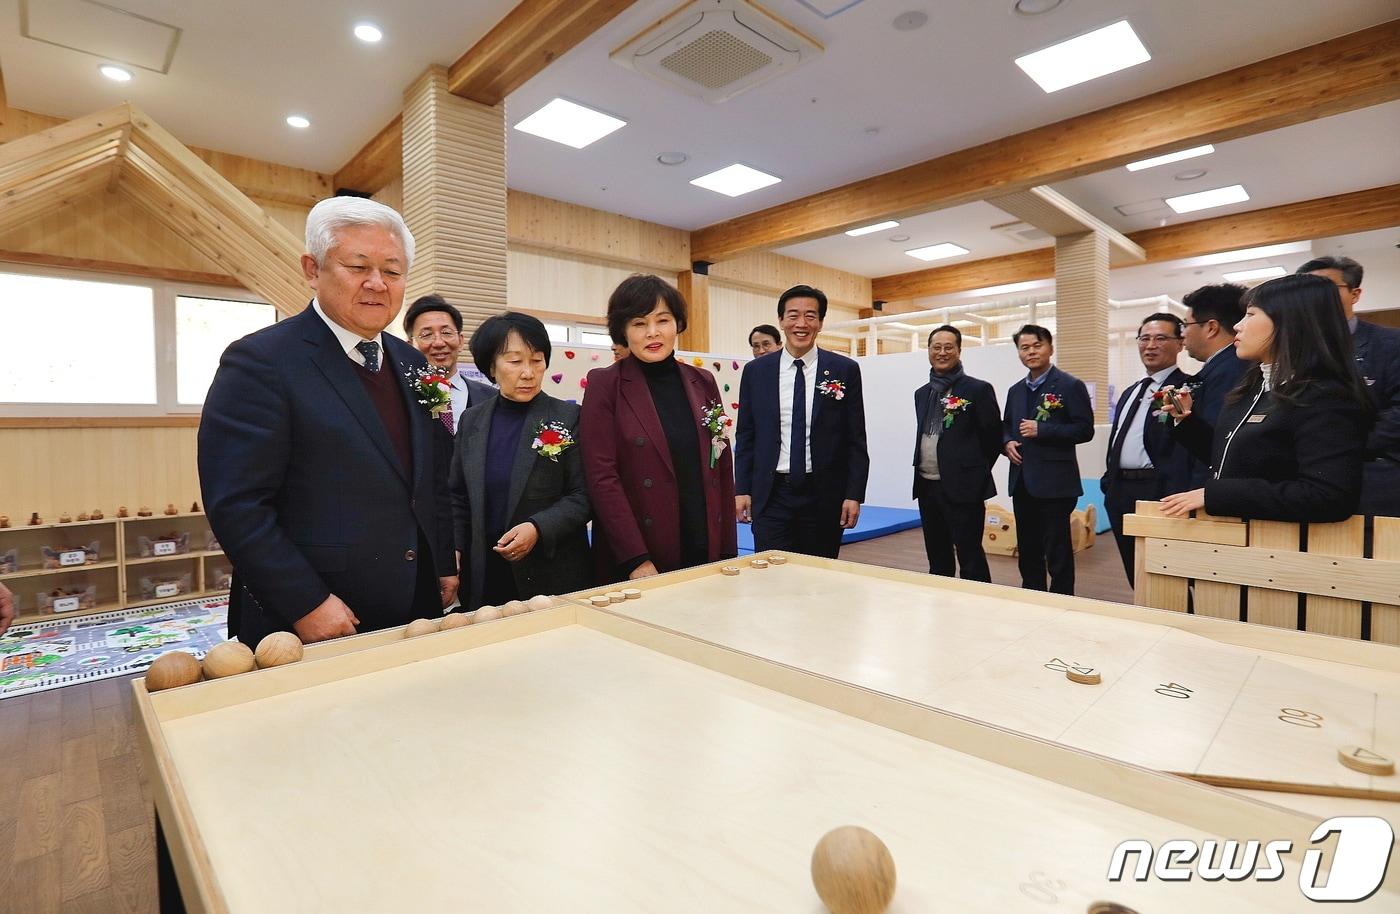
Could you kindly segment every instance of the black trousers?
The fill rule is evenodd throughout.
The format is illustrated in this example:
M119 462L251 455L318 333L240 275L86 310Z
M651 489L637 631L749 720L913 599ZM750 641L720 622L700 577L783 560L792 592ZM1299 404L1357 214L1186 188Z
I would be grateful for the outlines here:
M1017 524L1018 564L1024 589L1073 595L1075 571L1070 525L1070 517L1078 498L1037 498L1026 493L1022 484L1013 495L1013 509ZM1050 583L1047 589L1047 571Z
M1400 517L1400 462L1384 458L1366 460L1363 466L1363 488L1358 513L1380 516Z
M916 477L917 496L930 574L953 577L955 570L954 556L962 578L968 580L991 582L990 571L982 543L985 514L984 502L955 502L948 498L946 489L941 481Z
M755 551L786 550L821 557L838 558L843 530L840 525L841 500L820 496L809 473L799 485L791 485L787 474L775 473L771 493L761 512L753 516L752 523Z
M1150 478L1134 479L1117 478L1110 481L1105 497L1105 506L1130 587L1135 584L1135 538L1123 535L1123 518L1126 514L1134 513L1137 500L1158 500L1160 487L1159 480L1155 476Z

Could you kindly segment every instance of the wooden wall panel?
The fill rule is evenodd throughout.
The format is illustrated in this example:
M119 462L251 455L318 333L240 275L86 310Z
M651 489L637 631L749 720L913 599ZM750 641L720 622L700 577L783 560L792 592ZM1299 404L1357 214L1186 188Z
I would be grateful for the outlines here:
M158 511L171 501L184 511L200 499L195 458L197 429L193 427L133 427L121 428L0 429L0 514L9 515L12 525L23 525L35 510L47 521L56 521L61 512L76 514L98 508L113 517L119 504L128 506L134 514L143 503Z
M521 310L559 312L580 316L580 320L590 320L600 324L604 322L608 297L616 286L637 269L595 258L567 256L552 252L513 245L508 250L507 267L508 307Z
M710 302L710 350L718 354L746 356L751 355L748 343L748 334L754 326L761 324L777 325L776 304L777 296L768 292L762 292L716 280L712 272L709 290ZM857 310L852 307L830 304L826 320L828 324L857 318ZM843 352L847 350L847 340L824 336L819 341L819 346Z
M750 288L755 291L771 293L774 307L779 294L794 285L805 284L821 289L827 296L830 304L854 309L869 308L872 302L871 280L866 277L773 253L757 253L714 264L709 268L712 281Z
M690 268L689 232L518 191L509 191L507 198L507 235L510 243L570 255L582 255L634 266L634 271L674 274Z
M1055 335L1056 363L1060 368L1084 381L1090 388L1096 424L1108 422L1109 379L1108 375L1109 273L1109 242L1103 233L1095 231L1056 239L1057 305L1057 329Z

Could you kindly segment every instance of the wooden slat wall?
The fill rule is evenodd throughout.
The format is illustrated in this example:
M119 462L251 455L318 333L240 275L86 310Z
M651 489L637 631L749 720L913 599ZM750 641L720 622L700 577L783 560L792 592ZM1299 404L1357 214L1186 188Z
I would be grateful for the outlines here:
M200 498L196 470L196 427L161 427L30 429L0 429L0 514L8 515L13 526L23 525L35 510L48 522L55 522L62 511L75 515L99 507L110 517L122 503L134 513L143 503L158 511L171 501L184 511Z
M521 310L562 312L579 315L580 319L603 324L608 296L618 284L637 269L600 259L565 255L512 245L508 252L509 307Z
M1056 239L1056 358L1057 366L1088 384L1094 397L1095 423L1106 423L1108 419L1109 379L1108 375L1109 273L1108 237L1098 232L1088 232Z
M690 269L689 233L682 230L517 191L507 193L507 238L512 247L523 247L573 256L584 256L635 266L634 272L651 272L665 276Z
M1362 602L1354 600L1341 599L1327 595L1309 594L1306 599L1305 625L1308 631L1355 638L1362 637ZM1365 521L1364 516L1355 516L1344 522L1309 525L1307 551L1309 555L1360 557L1364 555ZM1331 586L1321 582L1318 587Z

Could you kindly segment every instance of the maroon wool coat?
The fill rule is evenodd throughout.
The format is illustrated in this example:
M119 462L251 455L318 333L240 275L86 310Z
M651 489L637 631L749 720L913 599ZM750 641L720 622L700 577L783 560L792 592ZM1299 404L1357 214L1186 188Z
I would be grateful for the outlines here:
M679 491L668 446L647 382L634 358L628 357L608 367L589 371L579 427L579 439L588 493L594 509L593 542L601 584L619 580L619 565L646 552L661 573L678 568L680 561ZM732 440L711 469L709 465L711 438L706 428L697 428L708 523L709 562L737 555ZM684 386L698 426L706 405L722 401L713 375L680 362Z

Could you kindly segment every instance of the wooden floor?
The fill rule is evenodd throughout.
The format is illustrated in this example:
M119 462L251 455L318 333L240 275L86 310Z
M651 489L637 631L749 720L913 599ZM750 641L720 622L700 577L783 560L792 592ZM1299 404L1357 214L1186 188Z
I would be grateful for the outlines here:
M138 757L129 678L119 678L0 701L0 913L75 912L153 914L156 910L154 833L150 790ZM1111 535L1099 537L1097 546L1077 555L1078 595L1129 603L1131 596ZM928 569L921 534L917 529L844 547L842 559L918 571ZM991 556L994 583L1016 586L1020 583L1014 559Z

